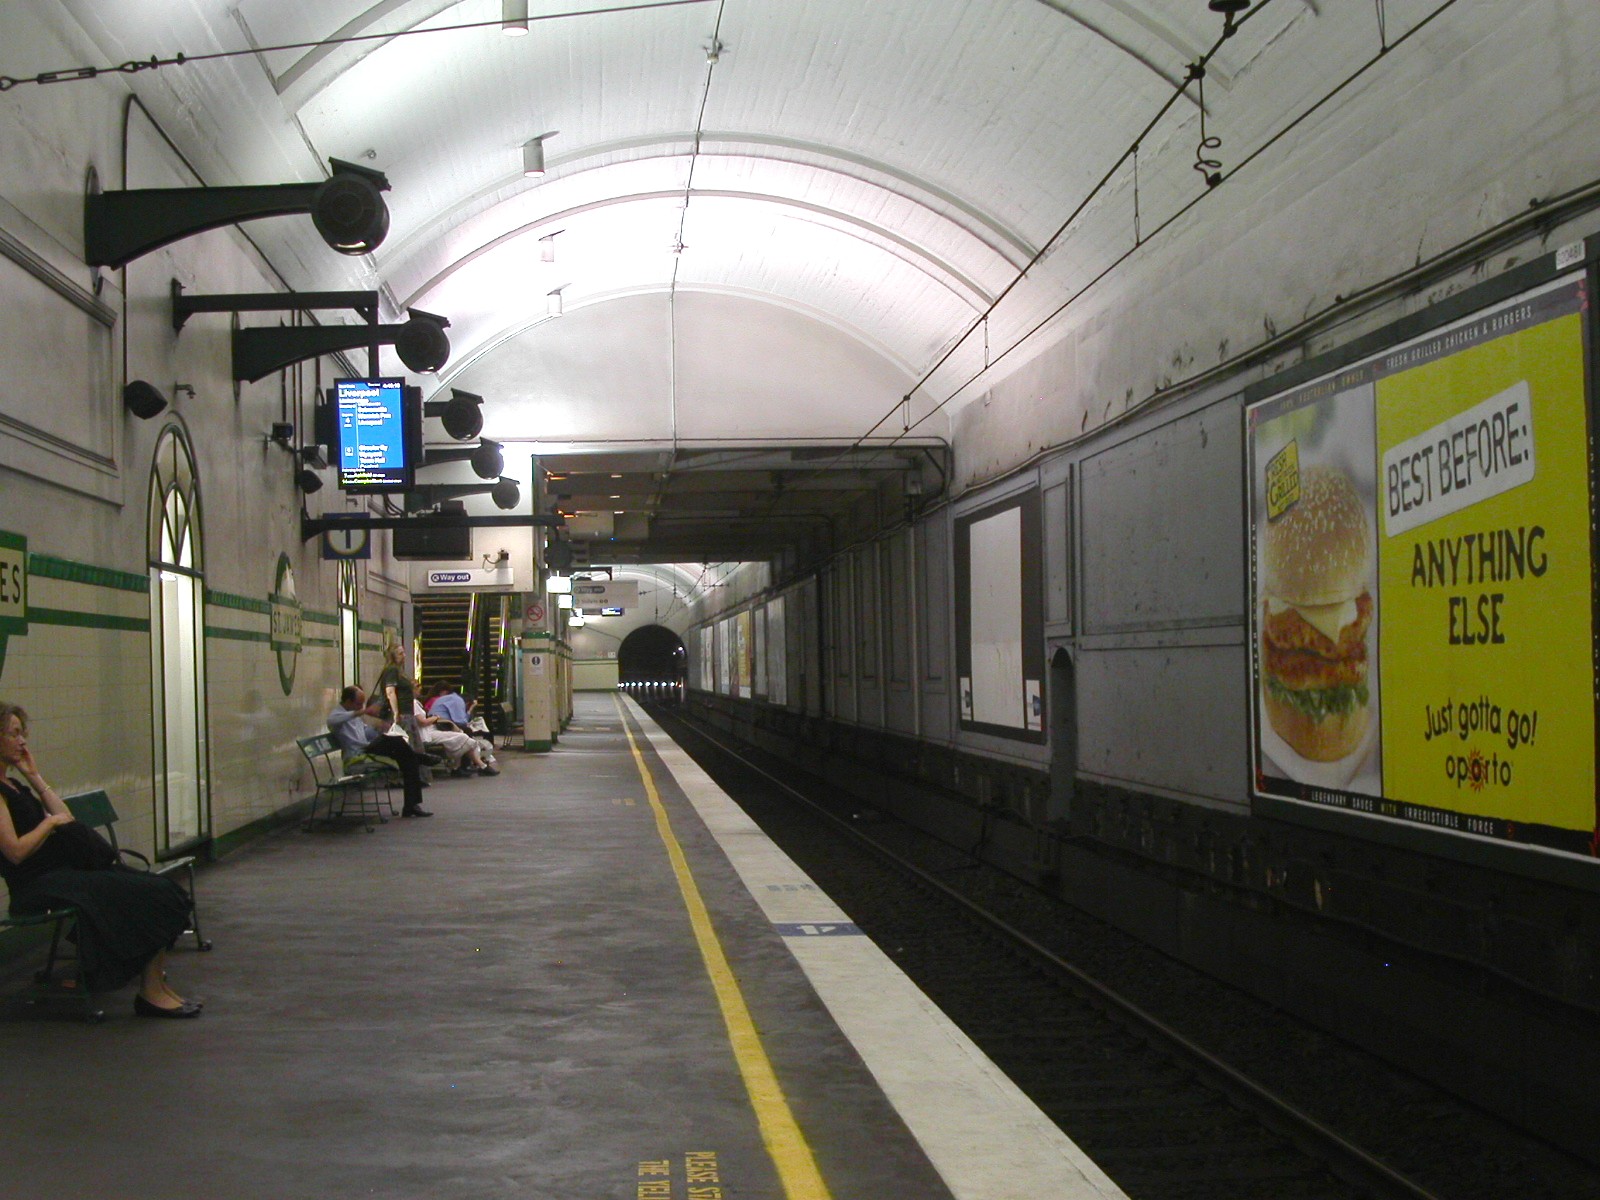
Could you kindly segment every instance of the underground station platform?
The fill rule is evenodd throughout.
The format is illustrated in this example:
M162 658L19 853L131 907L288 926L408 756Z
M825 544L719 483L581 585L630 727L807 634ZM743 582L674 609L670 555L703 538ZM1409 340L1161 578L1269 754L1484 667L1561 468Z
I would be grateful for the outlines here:
M177 947L168 958L173 985L207 1003L201 1019L166 1023L133 1018L130 989L104 998L103 1025L11 1001L4 1010L6 1196L21 1200L79 1194L113 1198L578 1198L586 1200L850 1200L902 1196L931 1200L1107 1200L1123 1193L1018 1091L627 697L582 694L573 724L550 755L503 752L500 777L438 780L424 796L434 818L278 832L203 871L198 888L212 954ZM7 994L17 993L32 963L7 968Z

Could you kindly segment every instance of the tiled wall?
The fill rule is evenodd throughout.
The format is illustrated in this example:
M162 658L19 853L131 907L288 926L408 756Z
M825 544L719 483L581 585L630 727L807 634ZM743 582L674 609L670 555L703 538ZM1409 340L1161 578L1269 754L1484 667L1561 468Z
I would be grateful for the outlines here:
M34 552L30 556L30 627L25 635L7 637L0 661L0 697L23 705L31 715L31 744L48 779L63 795L95 788L107 789L119 811L119 839L148 855L156 852L149 589L141 577ZM314 609L304 621L303 646L295 661L291 691L285 694L270 637L268 605L214 592L206 608L206 664L212 836L222 837L269 818L311 794L310 775L294 739L320 731L341 690L337 618ZM384 622L362 621L362 679L378 674Z
M345 369L332 359L236 386L227 315L198 315L178 334L171 325L171 283L198 294L286 290L287 282L237 228L210 231L147 254L118 271L84 266L82 197L87 166L111 187L193 186L203 181L178 158L120 80L110 77L58 104L23 103L13 92L0 95L0 312L0 478L0 531L26 538L30 608L26 630L0 635L0 699L22 704L32 715L32 742L49 779L62 793L105 787L119 809L121 841L147 853L156 849L148 508L153 457L164 432L176 427L190 450L197 474L204 608L211 835L228 841L310 794L309 775L294 738L321 731L339 690L338 567L300 534L302 504L317 512L343 503L335 490L304 498L294 486L295 457L265 436L272 422L288 419L303 427L317 386ZM372 560L358 565L363 681L376 677L383 633L403 619L404 571L387 559L380 538ZM86 61L95 58L61 8L25 5L7 9L7 52L22 62ZM280 557L288 558L303 611L301 650L285 690L272 640L271 605ZM132 378L149 381L168 401L167 411L141 421L124 410L121 389ZM277 323L276 313L246 323Z

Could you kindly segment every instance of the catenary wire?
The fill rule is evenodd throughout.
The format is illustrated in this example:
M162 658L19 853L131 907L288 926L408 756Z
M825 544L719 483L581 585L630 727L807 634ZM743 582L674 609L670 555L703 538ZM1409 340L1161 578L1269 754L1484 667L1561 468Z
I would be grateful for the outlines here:
M278 51L315 49L331 46L503 26L503 19L498 19L348 36L194 55L179 53L165 59L152 55L148 60L134 59L112 66L85 66L42 72L30 77L0 76L0 93L24 84L49 84L93 79L103 74L123 73L132 74L169 66L184 66L202 62L240 57L251 57ZM527 20L538 22L705 4L715 0L645 0L641 3L561 13L533 14Z

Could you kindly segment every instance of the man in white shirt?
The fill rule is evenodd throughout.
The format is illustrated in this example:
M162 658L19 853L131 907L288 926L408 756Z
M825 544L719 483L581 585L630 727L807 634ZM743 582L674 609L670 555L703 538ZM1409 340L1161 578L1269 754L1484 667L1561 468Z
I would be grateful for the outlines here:
M327 727L339 743L347 759L362 755L379 757L393 761L399 769L402 779L404 800L401 816L409 818L429 817L433 813L421 807L421 790L420 761L405 738L382 733L364 717L376 718L377 705L368 706L365 694L358 686L344 688L340 703L327 715Z

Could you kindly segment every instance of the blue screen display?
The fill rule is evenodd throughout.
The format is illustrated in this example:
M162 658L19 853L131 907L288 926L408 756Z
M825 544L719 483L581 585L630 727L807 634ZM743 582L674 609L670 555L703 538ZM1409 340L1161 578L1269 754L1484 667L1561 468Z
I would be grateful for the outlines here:
M335 382L335 413L338 442L339 487L346 490L369 491L406 490L412 485L414 465L408 456L404 380L397 379L339 380Z

